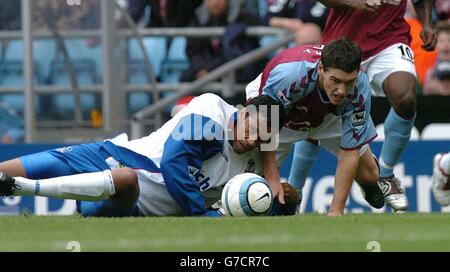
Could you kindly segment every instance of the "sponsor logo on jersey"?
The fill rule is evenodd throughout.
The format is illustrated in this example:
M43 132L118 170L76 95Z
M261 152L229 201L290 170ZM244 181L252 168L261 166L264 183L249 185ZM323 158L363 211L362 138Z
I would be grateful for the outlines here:
M200 191L205 191L209 189L210 185L209 181L212 180L207 176L203 175L200 171L200 170L192 166L189 166L189 174L192 180L194 180L200 187Z
M364 125L366 121L366 113L365 111L362 111L358 112L353 112L351 118L352 126L354 127L358 127Z

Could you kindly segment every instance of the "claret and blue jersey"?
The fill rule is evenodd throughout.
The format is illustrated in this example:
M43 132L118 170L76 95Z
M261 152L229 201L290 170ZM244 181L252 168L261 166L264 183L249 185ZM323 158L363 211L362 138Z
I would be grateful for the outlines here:
M346 101L342 105L336 106L331 104L326 94L318 88L318 66L322 51L323 45L315 46L298 46L284 50L270 61L261 75L246 87L247 99L259 95L269 95L282 103L287 113L287 120L280 134L280 143L293 142L307 138L333 137L336 132L341 133L341 149L356 149L372 140L377 136L376 131L370 116L371 94L369 83L365 72L359 72L357 81L353 89L349 94ZM342 124L332 125L337 119Z

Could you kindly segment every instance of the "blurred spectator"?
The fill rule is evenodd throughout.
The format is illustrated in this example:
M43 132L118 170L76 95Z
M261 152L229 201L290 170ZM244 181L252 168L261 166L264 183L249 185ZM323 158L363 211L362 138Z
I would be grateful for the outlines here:
M24 135L23 122L22 118L14 109L10 108L6 103L0 102L0 144L7 144L22 143L24 140Z
M0 3L0 30L20 30L21 28L21 1L15 0L1 0Z
M288 29L296 34L296 45L320 43L322 31L325 25L328 12L327 8L318 1L314 0L266 0L268 7L268 13L263 21L267 25L275 27L280 27Z
M150 5L150 18L147 27L179 27L186 26L193 15L195 10L202 2L202 0L128 0L128 12L135 22L138 22L144 16L146 7Z
M435 7L436 13L440 21L441 20L445 20L450 21L450 1L448 0L436 0L435 3Z
M36 30L50 30L48 24L48 20L54 24L58 30L69 30L92 29L98 29L100 26L100 10L99 6L100 4L99 0L82 0L82 5L72 6L67 4L66 1L42 0L34 0L34 18L33 24Z
M446 21L441 21L436 24L438 35L436 48L438 56L437 62L428 72L426 81L425 81L423 93L426 95L450 95L450 22Z
M405 15L405 19L410 27L410 33L412 38L410 46L414 53L414 59L417 76L420 87L422 87L424 83L426 76L427 71L435 64L437 57L437 51L427 51L422 48L422 41L420 37L420 34L422 30L422 25L418 19L414 8L411 1L408 1Z
M210 71L225 63L260 46L257 38L245 36L245 30L248 25L256 25L259 20L249 12L242 8L239 0L204 0L204 3L196 9L195 16L189 24L193 27L211 27L226 26L226 31L223 37L189 38L187 44L186 53L191 63L191 68L182 77L182 81L192 81L200 78L204 76ZM237 82L246 82L256 77L262 71L263 63L256 63L237 71L236 76Z

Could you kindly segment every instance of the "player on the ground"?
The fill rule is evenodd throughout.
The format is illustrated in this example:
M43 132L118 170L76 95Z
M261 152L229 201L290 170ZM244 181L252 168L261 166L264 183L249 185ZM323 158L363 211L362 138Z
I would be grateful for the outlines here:
M333 198L328 215L342 215L354 177L362 186L366 200L373 206L379 208L384 205L383 194L376 184L379 170L368 143L377 136L370 114L370 88L366 74L360 71L361 55L359 47L348 39L342 38L334 41L325 46L299 46L282 51L270 61L261 75L246 86L247 98L251 99L260 95L269 95L282 103L287 113L285 123L280 132L278 150L288 150L294 142L310 138L320 139L327 143L330 148L338 157ZM264 151L262 155L265 176L275 188L273 190L280 200L284 194L280 184L276 188L279 175L274 163L276 159L273 151ZM299 167L294 164L292 168ZM340 137L337 142L335 137Z
M267 141L271 135L279 129L280 120L272 117L281 117L283 113L275 100L267 96L254 100L240 110L230 105L214 94L204 94L194 99L182 110L159 129L148 136L135 140L129 141L126 134L101 142L78 145L41 152L0 163L0 196L25 195L34 195L78 200L77 209L83 216L177 215L200 216L220 216L219 212L206 209L209 198L213 201L219 198L222 186L234 175L245 172L261 173L262 168L256 148L262 145L261 140Z
M446 206L450 205L450 152L445 154L439 153L434 156L433 163L433 176L432 191L434 196L438 203L442 206Z
M407 0L357 0L353 1L337 0L320 0L331 9L323 34L323 43L327 43L334 39L345 36L358 44L362 51L362 67L367 73L372 91L377 95L386 95L392 107L384 123L385 138L379 159L380 169L380 176L378 183L384 194L387 204L397 211L408 210L408 201L399 179L394 176L393 170L409 141L416 114L416 74L413 53L409 46L411 39L409 32L409 27L404 18ZM319 144L316 138L296 144L293 165L289 179L300 192L319 151ZM431 18L433 1L427 0L414 0L414 7L423 26L421 37L423 41L423 48L428 51L434 50L436 39Z

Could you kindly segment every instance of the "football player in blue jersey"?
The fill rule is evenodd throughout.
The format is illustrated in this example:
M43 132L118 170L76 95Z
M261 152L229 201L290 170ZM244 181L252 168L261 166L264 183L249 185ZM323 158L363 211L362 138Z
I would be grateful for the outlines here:
M270 140L271 135L279 130L279 125L283 123L283 109L277 101L267 96L262 96L249 102L247 106L239 110L213 94L204 94L194 99L182 110L158 130L145 137L129 141L126 133L105 141L59 148L25 156L0 163L0 196L32 195L77 200L77 209L83 216L127 216L138 215L159 216L166 215L209 216L213 217L220 216L219 211L206 209L211 203L219 198L222 187L234 175L245 172L262 173L262 165L259 158L258 148L262 143Z

